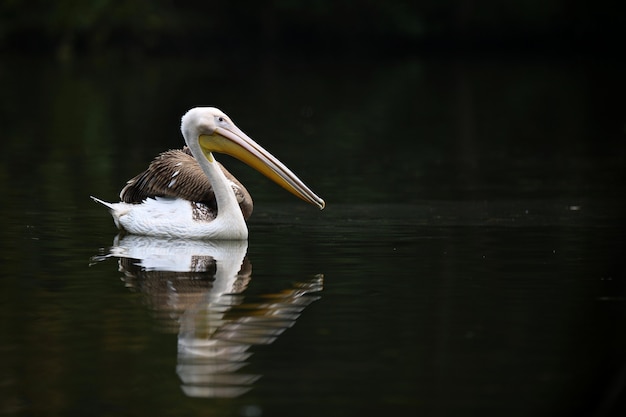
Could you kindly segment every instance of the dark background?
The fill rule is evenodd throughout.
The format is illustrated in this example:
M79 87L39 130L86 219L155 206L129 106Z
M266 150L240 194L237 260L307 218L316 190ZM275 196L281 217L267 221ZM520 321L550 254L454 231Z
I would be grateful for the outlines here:
M362 398L380 402L380 411L433 411L435 415L472 411L485 415L567 415L581 407L590 414L605 415L624 410L625 291L623 222L626 154L625 3L602 1L310 1L185 2L147 1L3 1L0 5L0 187L2 294L3 384L24 412L88 410L94 401L76 402L93 396L144 415L146 403L178 416L191 408L206 416L206 405L181 398L174 369L176 339L158 334L146 308L129 302L129 292L120 282L115 261L90 268L89 257L106 252L116 231L107 212L89 199L89 194L114 201L123 185L161 151L183 145L179 130L180 116L194 104L218 105L243 129L300 175L329 204L323 212L304 205L253 171L220 156L220 160L249 188L257 204L250 222L250 253L256 285L275 285L315 273L327 274L323 297L280 342L256 354L254 365L268 377L253 391L259 404L284 410L272 415L295 415L287 403L301 399L331 415L337 404L359 416L370 410Z
M182 4L168 0L119 2L111 1L62 1L52 2L40 1L3 1L0 7L0 49L18 52L54 52L61 60L76 54L92 54L119 48L131 56L138 54L163 54L206 53L233 48L266 52L358 54L367 54L373 58L387 54L441 53L495 50L500 52L539 51L549 54L606 54L621 60L625 30L624 19L626 6L621 2L607 1L533 0L506 2L496 0L420 1L372 1L322 0L302 2L293 0L220 2L214 1L189 1Z

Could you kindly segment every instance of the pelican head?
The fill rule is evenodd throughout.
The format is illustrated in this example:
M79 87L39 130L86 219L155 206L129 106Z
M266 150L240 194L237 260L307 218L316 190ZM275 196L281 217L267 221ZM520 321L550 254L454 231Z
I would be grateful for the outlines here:
M236 158L252 167L288 191L307 202L316 205L322 210L325 206L325 202L311 190L290 170L276 158L254 141L236 126L226 114L214 107L197 107L190 110L181 118L181 131L189 148L193 150L199 148L210 164L215 162L211 152L223 153Z

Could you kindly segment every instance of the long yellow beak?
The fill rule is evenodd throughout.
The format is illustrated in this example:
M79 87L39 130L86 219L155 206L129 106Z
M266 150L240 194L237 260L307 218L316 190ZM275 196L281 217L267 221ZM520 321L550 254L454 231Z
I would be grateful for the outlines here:
M234 126L228 129L218 127L212 135L200 135L199 142L201 148L209 160L212 161L211 152L225 153L238 159L252 167L291 193L305 201L315 205L321 209L325 208L325 202L309 188L290 170L276 158L240 130Z

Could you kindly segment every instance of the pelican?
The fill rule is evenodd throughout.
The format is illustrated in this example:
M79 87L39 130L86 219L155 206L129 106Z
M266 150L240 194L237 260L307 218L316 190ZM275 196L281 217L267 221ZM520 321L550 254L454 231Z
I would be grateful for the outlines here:
M166 151L157 156L145 171L128 181L120 193L121 202L110 203L91 196L93 200L109 208L117 228L132 234L151 236L202 239L245 240L248 236L248 229L245 221L252 213L252 200L247 190L213 157L213 152L228 154L249 165L301 199L323 209L326 203L310 189L287 167L238 128L226 114L214 107L197 107L188 111L181 119L181 129L186 145L184 149Z

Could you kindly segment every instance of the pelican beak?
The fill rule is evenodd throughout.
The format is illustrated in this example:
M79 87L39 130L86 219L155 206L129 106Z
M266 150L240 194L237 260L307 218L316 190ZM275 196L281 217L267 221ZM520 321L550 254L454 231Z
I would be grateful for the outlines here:
M227 154L236 158L252 167L291 193L309 203L316 205L322 210L326 203L309 188L290 170L276 158L235 126L231 126L227 129L218 126L211 135L204 134L199 136L199 144L209 161L214 161L209 153L214 152Z

